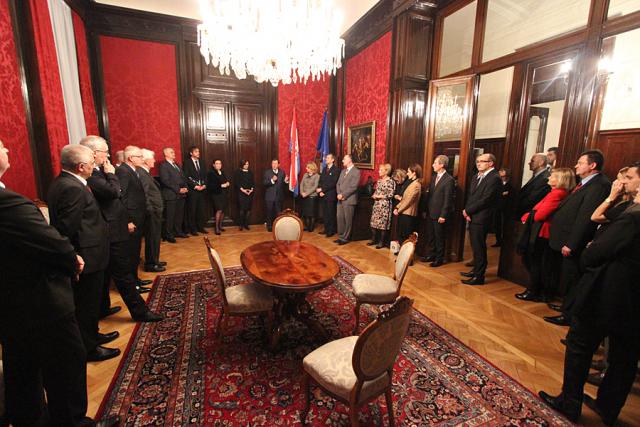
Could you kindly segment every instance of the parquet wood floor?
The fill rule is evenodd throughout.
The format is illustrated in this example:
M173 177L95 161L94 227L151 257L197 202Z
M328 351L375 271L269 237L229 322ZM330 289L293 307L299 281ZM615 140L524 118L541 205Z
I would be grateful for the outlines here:
M541 388L554 394L559 392L562 381L564 346L559 342L566 334L567 328L554 326L543 321L541 316L554 314L546 305L520 301L514 298L514 294L523 290L520 286L496 277L498 248L490 248L490 267L487 273L488 283L484 286L466 286L459 283L459 271L469 270L461 263L453 263L434 269L418 261L409 269L401 293L415 299L415 307L488 360L535 393ZM304 240L320 247L331 255L340 255L364 272L390 274L394 259L387 249L377 250L361 241L339 246L318 233L305 233ZM178 240L177 244L162 243L161 259L168 262L168 273L210 268L201 236ZM272 238L262 226L252 226L252 230L239 232L236 227L229 227L222 236L208 235L220 253L225 266L240 265L239 259L242 249L252 244ZM89 414L95 414L116 370L121 358L104 362L88 364ZM132 321L117 292L111 290L112 304L123 306L121 312L101 322L101 332L120 331L120 338L111 344L124 351L135 325ZM640 386L637 382L618 421L620 426L640 426ZM581 422L588 426L600 425L598 417L585 406ZM596 388L588 384L585 391L595 396ZM154 274L140 272L140 278L153 278Z

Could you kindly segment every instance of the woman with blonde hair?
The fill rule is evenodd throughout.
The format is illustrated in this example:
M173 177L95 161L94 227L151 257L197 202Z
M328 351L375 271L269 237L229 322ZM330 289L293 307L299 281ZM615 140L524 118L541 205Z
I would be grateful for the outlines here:
M550 192L528 212L522 216L521 221L525 225L525 229L518 245L518 251L522 255L524 264L530 275L530 285L526 291L516 294L516 298L528 301L547 302L551 296L551 292L555 291L559 276L562 257L560 253L553 250L549 247L549 233L553 215L561 203L575 187L576 183L574 171L569 168L557 168L552 170L547 183L552 188Z
M372 240L366 244L370 246L375 245L379 249L385 246L391 223L392 204L391 204L395 191L395 182L389 176L392 169L390 164L386 163L379 166L378 170L379 178L376 184L376 189L372 196L374 203L370 221L370 225L372 232Z
M318 194L316 190L318 186L319 180L318 168L314 161L306 164L306 172L303 177L300 184L300 196L302 199L302 210L301 212L305 227L305 230L311 232L315 227L316 207Z

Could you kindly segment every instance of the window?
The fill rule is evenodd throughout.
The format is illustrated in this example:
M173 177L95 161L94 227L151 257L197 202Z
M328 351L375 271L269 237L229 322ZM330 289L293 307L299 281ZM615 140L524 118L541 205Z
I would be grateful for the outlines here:
M475 0L473 2L444 18L440 51L439 76L445 76L470 67L471 63L475 23L476 8L477 4Z
M620 16L629 14L636 11L640 10L640 0L610 0L609 4L608 13L608 19L615 18Z
M591 0L517 0L489 0L488 7L482 59L484 62L510 54L538 42L544 41L575 30L586 27Z
M478 99L477 113L475 133L475 139L494 138L501 138L506 136L509 104L513 77L514 67L503 69L490 73L481 75Z

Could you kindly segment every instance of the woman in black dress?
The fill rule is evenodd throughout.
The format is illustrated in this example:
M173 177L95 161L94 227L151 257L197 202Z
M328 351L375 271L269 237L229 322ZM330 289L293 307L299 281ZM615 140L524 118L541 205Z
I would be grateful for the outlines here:
M253 173L249 169L250 164L248 160L240 160L240 167L234 174L233 180L237 198L238 212L238 223L240 231L244 229L249 230L249 222L248 218L252 205L255 185Z
M215 213L215 234L220 235L221 231L224 231L222 224L224 217L224 211L228 205L229 191L230 184L226 176L222 170L222 162L219 158L213 161L212 169L209 172L207 178L207 186Z

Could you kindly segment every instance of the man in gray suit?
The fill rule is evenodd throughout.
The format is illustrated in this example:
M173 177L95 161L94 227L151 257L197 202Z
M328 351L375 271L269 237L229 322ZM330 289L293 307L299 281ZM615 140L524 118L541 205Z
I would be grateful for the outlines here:
M358 200L357 190L360 179L360 172L358 168L354 166L352 159L350 155L345 155L342 161L344 168L341 172L336 186L337 198L338 202L337 209L337 225L339 238L334 242L340 245L343 245L349 242L351 234L353 217Z
M146 197L147 218L144 238L145 240L145 260L144 269L148 272L161 272L166 270L166 263L159 261L163 208L164 206L161 191L159 185L151 175L150 172L155 165L155 155L153 151L146 149L142 149L143 163L137 170L140 177Z

